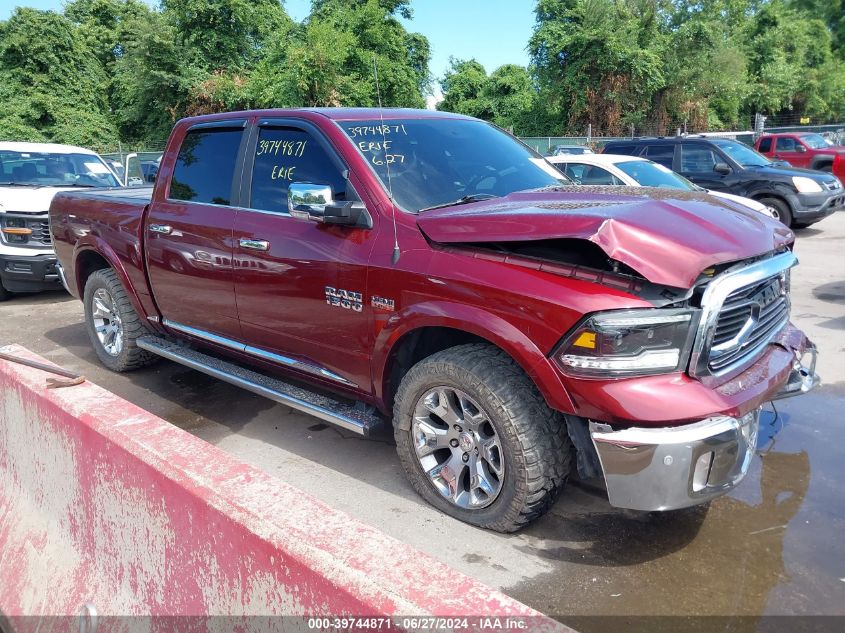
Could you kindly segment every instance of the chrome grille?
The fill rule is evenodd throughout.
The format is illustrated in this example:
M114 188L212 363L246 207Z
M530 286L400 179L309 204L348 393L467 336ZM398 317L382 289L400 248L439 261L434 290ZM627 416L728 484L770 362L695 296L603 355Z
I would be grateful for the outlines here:
M832 191L836 191L842 187L842 186L838 180L834 180L829 182L825 182L824 184L828 190Z
M779 274L733 291L725 300L719 313L712 336L708 359L708 368L713 372L719 372L748 359L761 350L766 343L785 326L789 318L789 301L784 277Z

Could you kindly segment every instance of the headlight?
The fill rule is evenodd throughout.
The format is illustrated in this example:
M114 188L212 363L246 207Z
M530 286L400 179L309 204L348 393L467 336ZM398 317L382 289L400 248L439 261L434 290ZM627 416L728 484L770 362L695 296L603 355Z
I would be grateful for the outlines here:
M813 179L806 177L795 176L791 178L793 183L799 193L815 193L823 191L821 185Z
M643 375L672 372L680 369L688 362L691 338L698 320L698 311L683 309L638 309L596 313L584 320L563 340L554 353L554 359L564 372L575 375L592 376L612 376Z

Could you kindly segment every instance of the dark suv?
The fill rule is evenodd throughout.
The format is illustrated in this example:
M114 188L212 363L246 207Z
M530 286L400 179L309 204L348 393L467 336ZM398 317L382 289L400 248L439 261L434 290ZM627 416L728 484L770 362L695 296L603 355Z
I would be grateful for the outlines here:
M755 199L775 210L783 223L796 228L802 228L819 221L837 210L845 209L845 190L837 178L827 173L777 165L745 144L729 139L698 136L668 138L644 138L608 142L602 153L642 156L670 168L702 187Z

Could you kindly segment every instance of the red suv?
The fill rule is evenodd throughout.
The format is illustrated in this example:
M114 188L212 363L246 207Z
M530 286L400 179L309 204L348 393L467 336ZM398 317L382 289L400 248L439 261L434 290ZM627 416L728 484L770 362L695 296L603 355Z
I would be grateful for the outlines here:
M767 134L760 137L755 146L757 151L772 159L787 161L792 166L823 171L832 172L845 182L845 146L831 146L820 134L797 132L795 133Z

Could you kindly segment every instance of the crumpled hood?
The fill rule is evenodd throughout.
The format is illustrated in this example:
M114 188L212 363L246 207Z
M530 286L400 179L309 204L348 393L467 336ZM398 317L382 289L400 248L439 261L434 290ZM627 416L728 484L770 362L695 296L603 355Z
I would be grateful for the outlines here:
M792 232L779 222L740 204L695 192L637 187L582 187L578 186L515 193L505 197L466 205L423 212L416 218L420 229L432 241L442 243L510 242L569 238L589 240L602 248L608 257L626 264L651 282L681 288L690 288L704 269L714 265L757 256L789 244L795 239Z
M55 194L61 191L72 190L74 188L60 187L18 187L0 186L0 212L47 212Z

